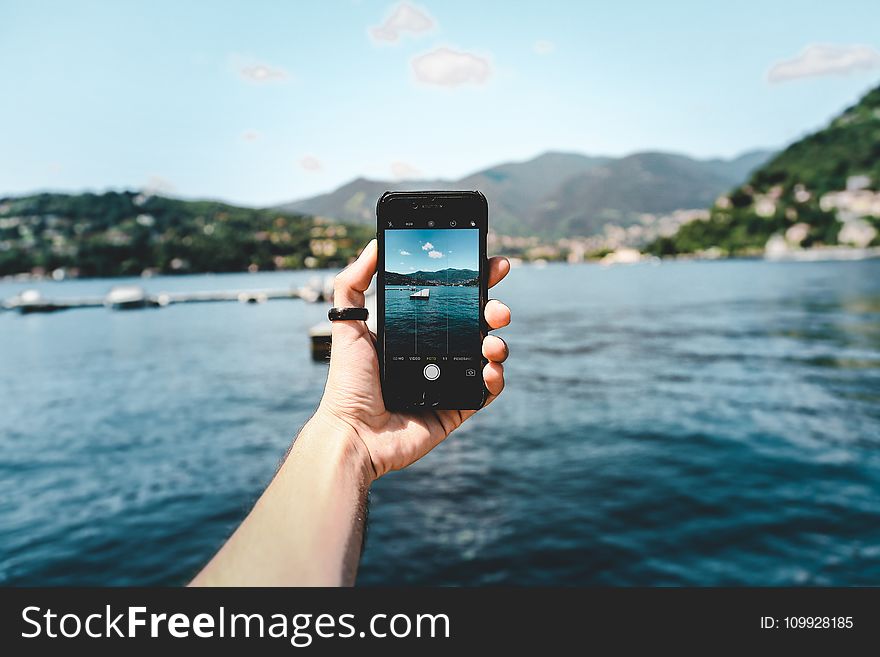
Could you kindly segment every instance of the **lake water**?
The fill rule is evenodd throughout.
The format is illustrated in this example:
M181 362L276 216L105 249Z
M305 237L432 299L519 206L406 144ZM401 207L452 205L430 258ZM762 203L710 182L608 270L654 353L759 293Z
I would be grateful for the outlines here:
M428 299L413 299L409 297L416 292L409 287L385 287L386 347L391 354L472 354L480 352L479 299L479 286L433 286L417 288L429 290Z
M514 324L501 332L511 347L505 394L414 467L381 479L373 489L367 543L359 579L360 584L680 585L880 584L880 263L772 263L741 261L604 268L588 265L517 268L492 294L511 305ZM278 300L263 305L197 304L142 311L74 310L51 315L0 314L0 582L7 584L177 584L185 582L213 554L271 478L280 457L319 399L327 367L309 361L307 328L325 317L325 306ZM149 291L282 287L308 279L306 272L147 279ZM114 280L40 284L53 297L104 293ZM8 297L24 286L0 283L0 297Z

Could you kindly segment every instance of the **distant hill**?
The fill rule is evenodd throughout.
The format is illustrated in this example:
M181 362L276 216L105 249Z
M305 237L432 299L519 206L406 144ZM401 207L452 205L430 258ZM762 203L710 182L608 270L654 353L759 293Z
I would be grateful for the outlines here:
M310 217L270 210L239 207L215 201L190 201L163 197L134 191L98 194L39 194L27 196L0 198L0 275L24 273L35 270L48 272L60 268L86 276L139 275L146 270L172 273L245 271L256 268L264 270L344 265L368 240L372 231L364 226L353 227L317 221Z
M697 160L681 155L656 152L635 154L611 161L570 178L559 186L552 197L544 200L542 209L533 217L532 229L537 232L549 232L556 236L589 235L598 233L606 223L625 226L634 223L640 213L667 213L679 209L704 207L711 204L719 194L745 179L751 167L760 162L766 153L754 153L731 160Z
M708 220L686 223L674 236L657 240L647 250L660 255L695 252L714 247L729 255L745 254L763 251L769 239L775 236L779 247L806 248L817 245L833 245L844 242L859 246L877 244L880 225L880 85L830 122L828 126L795 142L753 172L745 183L734 188L713 206Z
M501 164L474 173L457 180L414 180L393 182L358 178L329 193L279 206L282 210L329 217L348 222L372 224L375 220L375 203L385 190L450 189L480 189L489 199L491 226L498 233L513 235L536 235L544 237L583 236L598 233L606 222L627 225L636 222L639 214L665 212L677 209L706 207L719 194L744 180L751 171L769 157L769 151L755 151L731 160L700 160L668 153L639 153L622 158L594 157L573 153L549 152L528 161Z
M435 272L419 271L406 274L386 271L386 283L390 285L404 286L413 285L459 285L474 286L478 284L478 272L473 270L449 268Z

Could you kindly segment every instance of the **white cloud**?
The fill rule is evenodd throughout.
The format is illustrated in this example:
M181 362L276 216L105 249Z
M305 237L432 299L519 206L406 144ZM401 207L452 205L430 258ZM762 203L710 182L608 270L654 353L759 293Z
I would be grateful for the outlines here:
M313 172L320 171L323 167L321 161L313 156L309 155L302 158L299 163L302 168L307 171Z
M244 141L249 142L257 141L260 137L260 133L255 130L247 130L242 133L241 137Z
M176 191L176 186L169 180L157 175L151 175L144 186L142 191L147 194L160 195L173 195Z
M555 45L552 41L546 40L539 40L534 43L533 48L534 52L539 55L545 55L549 54L555 50Z
M458 51L445 47L441 47L411 59L411 65L416 79L423 83L442 86L453 87L469 84L481 85L487 82L492 72L490 62L485 58L468 52Z
M810 44L795 57L775 63L768 71L767 78L769 82L776 83L788 81L800 78L850 74L854 72L871 70L880 68L880 51L865 45Z
M240 66L239 73L242 78L247 81L257 83L277 82L285 80L289 78L288 72L282 68L259 63Z
M396 42L405 34L417 35L430 31L436 24L432 17L425 11L407 2L403 2L396 6L381 25L370 28L369 32L374 41L387 42Z
M405 250L400 250L400 252L399 252L401 256L407 256L411 255L411 253Z
M420 248L425 251L429 251L435 248L434 247L430 242L427 242Z
M442 258L443 256L442 252L436 250L432 250L428 252L428 256L431 258L435 259Z
M393 176L396 178L408 178L416 176L420 174L419 170L410 164L406 162L397 161L392 163L390 168Z

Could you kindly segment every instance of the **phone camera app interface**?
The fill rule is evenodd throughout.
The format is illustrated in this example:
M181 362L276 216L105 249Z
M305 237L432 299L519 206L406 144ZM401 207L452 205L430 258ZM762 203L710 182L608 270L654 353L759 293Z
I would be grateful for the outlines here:
M480 348L479 304L480 300L479 230L470 228L436 229L398 229L385 231L385 340L386 364L390 381L400 388L419 383L415 388L439 391L444 387L460 385L476 379L479 366Z

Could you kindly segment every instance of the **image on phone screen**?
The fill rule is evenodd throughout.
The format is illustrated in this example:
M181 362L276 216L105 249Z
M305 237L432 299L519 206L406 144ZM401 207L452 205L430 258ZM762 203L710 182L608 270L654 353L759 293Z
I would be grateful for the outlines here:
M477 228L389 229L384 233L384 344L387 374L390 383L399 391L427 390L429 399L436 400L453 397L471 388L478 399L482 383L479 377L481 345L480 320L480 234Z

